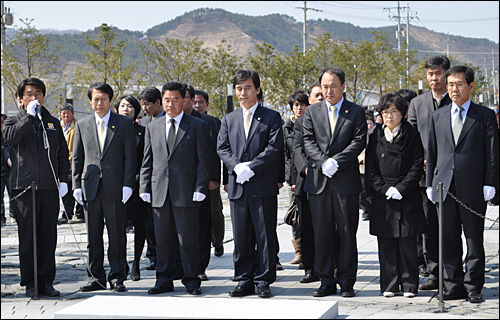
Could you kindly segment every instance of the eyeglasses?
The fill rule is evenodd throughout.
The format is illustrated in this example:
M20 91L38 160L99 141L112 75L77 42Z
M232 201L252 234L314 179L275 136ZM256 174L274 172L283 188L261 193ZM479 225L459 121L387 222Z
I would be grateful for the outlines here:
M395 110L390 110L392 111L385 110L384 109L381 113L383 117L388 117L390 113L393 117L394 116L400 112L401 111L397 109Z
M455 88L455 87L459 89L463 87L465 83L463 82L458 82L454 83L449 83L447 84L447 88L451 88L451 89Z

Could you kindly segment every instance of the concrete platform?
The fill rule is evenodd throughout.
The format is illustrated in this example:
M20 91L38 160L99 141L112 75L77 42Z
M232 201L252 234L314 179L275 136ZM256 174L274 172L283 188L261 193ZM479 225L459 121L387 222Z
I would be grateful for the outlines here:
M148 319L167 319L171 318L182 319L335 319L338 315L338 301L293 300L267 299L229 298L177 297L143 297L95 296L86 300L54 313L54 319L131 319L135 318Z

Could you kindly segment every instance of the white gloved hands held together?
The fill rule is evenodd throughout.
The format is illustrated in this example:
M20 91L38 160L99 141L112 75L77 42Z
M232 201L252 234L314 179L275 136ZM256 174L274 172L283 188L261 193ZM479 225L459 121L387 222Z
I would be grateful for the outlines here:
M62 181L59 185L59 198L63 198L67 193L68 191L68 187L67 183L63 182Z
M207 197L202 193L198 192L194 192L193 195L193 201L198 202L204 201L203 200Z
M35 116L36 112L36 108L41 104L37 101L39 100L34 100L30 102L26 108L28 114Z
M323 174L329 178L332 178L334 174L338 171L338 164L336 160L332 158L330 158L324 162L322 166L322 170Z
M491 200L495 195L496 191L494 187L490 186L483 186L483 190L484 200L487 201Z
M391 199L391 198L395 200L400 200L402 199L402 195L400 193L397 189L397 188L391 186L387 191L385 195L387 196L387 200Z
M151 203L151 197L150 193L142 193L139 195L140 197L144 202Z
M242 184L251 179L255 174L249 167L250 162L246 162L238 164L234 167L234 171L237 175L236 183Z
M133 191L132 188L124 186L123 185L122 192L122 203L124 204L128 201L131 196Z
M82 189L80 188L78 188L73 191L73 196L78 203L83 206L83 196Z

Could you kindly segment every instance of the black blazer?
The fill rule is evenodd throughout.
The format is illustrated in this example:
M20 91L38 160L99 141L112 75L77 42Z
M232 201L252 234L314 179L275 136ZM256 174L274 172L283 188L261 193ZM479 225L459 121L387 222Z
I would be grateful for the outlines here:
M419 187L419 181L423 173L423 147L418 133L407 121L403 120L400 132L391 144L386 140L382 126L377 126L371 136L365 155L365 178L368 185L373 186L373 195L370 212L370 234L386 238L416 236L426 232L426 222L423 209L422 199ZM403 197L402 200L386 199L385 194L390 187L395 187Z
M143 203L145 202L140 198L139 194L139 190L140 170L141 169L144 152L144 140L145 132L146 128L138 123L134 122L135 141L136 145L136 152L137 156L135 182L133 189L133 193L129 201Z
M330 157L338 161L339 169L332 178L333 186L336 192L340 194L351 194L360 193L362 189L357 157L366 146L366 138L367 126L364 108L346 100L342 104L338 117L333 136L330 127L326 101L324 100L306 108L304 119L302 123L303 143L306 154L310 159L307 177L305 183L305 191L314 194L320 194L325 188L328 178L323 174L321 169L324 162Z
M439 197L437 190L438 183L442 182L447 190L454 177L458 199L466 203L479 203L484 201L483 186L494 186L498 193L499 147L496 118L493 111L483 106L471 102L463 127L456 146L453 137L451 122L451 104L439 109L432 113L429 128L429 135L427 159L427 187L433 186L433 201L438 203ZM447 195L445 190L443 198L445 199Z
M295 182L296 186L295 190L294 195L299 196L307 196L307 192L304 191L304 187L306 175L305 170L307 168L308 160L303 147L302 140L302 125L304 118L304 116L297 119L296 120L293 127L294 131L293 146L292 150L293 150L292 156L293 164L297 173Z

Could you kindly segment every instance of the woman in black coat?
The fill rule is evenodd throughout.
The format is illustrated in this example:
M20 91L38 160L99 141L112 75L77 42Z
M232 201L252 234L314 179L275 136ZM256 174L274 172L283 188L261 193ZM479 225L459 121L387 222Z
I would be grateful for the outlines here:
M366 182L373 187L373 197L371 202L370 221L370 234L377 236L379 253L380 269L380 284L383 295L387 297L394 296L396 292L403 291L405 297L413 297L418 291L419 277L417 255L417 235L427 232L419 185L419 181L423 173L423 163L424 151L417 131L404 119L408 106L404 99L397 93L392 93L382 96L376 109L383 117L384 125L377 126L370 137L366 153Z
M146 238L146 229L145 220L148 215L148 204L143 201L139 196L139 182L140 170L142 163L144 148L144 138L145 128L137 123L136 119L141 109L139 101L133 95L126 95L119 98L115 103L115 111L120 114L129 117L134 121L135 139L137 150L137 160L136 181L131 198L126 204L127 210L127 220L132 220L135 229L134 236L134 257L130 279L134 281L140 280L140 272L139 265ZM129 269L127 264L127 275Z

